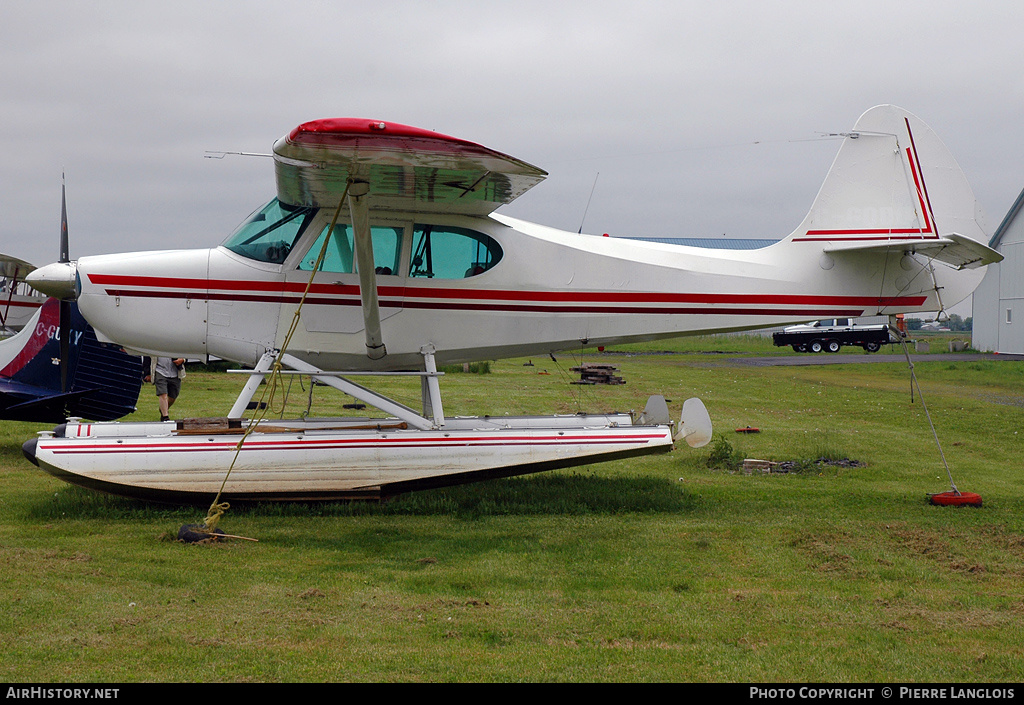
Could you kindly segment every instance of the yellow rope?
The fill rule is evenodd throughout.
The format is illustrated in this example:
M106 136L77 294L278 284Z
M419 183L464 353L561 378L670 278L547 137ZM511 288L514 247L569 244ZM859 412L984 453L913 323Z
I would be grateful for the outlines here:
M236 446L235 453L221 486L209 509L203 525L196 530L211 534L215 531L220 519L231 506L226 502L219 502L226 484L246 440L264 418L273 401L278 386L281 382L281 360L297 328L302 308L311 289L316 274L322 265L326 252L348 192L348 185L346 185L316 261L313 267L305 289L293 315L292 322L268 374L269 376L257 407L258 413L254 415Z

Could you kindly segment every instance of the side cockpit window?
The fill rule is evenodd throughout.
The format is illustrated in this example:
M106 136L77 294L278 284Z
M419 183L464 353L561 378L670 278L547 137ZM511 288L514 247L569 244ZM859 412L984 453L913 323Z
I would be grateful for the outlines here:
M244 257L258 261L279 264L283 262L315 216L318 209L313 208L289 206L275 199L254 214L224 242L224 247Z
M401 248L404 228L400 226L371 226L371 234L375 271L379 275L398 275L401 255ZM354 242L351 226L344 224L337 224L334 228L318 270L333 273L352 273L357 272ZM330 225L327 225L300 261L298 269L306 271L313 271L324 245Z
M460 279L482 274L496 265L502 257L501 248L494 239L482 233L460 227L417 224L414 228L412 253L409 276L414 277L445 279Z

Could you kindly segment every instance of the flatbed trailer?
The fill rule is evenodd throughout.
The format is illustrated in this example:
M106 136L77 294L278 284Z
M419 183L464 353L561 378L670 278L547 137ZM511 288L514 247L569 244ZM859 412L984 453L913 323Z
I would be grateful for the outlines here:
M882 346L891 342L889 327L885 325L858 326L850 319L831 319L804 325L788 327L784 331L773 333L773 344L780 347L789 346L795 351L817 353L825 351L834 353L839 351L843 346L859 346L869 353L878 351Z

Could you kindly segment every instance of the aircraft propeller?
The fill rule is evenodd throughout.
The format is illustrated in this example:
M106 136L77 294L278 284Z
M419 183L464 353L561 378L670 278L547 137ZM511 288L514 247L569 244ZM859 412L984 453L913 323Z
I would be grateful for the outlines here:
M63 302L68 302L67 310L70 311L70 302L76 300L78 296L77 285L77 268L75 263L71 261L69 255L65 188L62 176L62 206L60 248L59 261L37 268L25 277L24 281L38 291Z
M59 261L34 270L23 280L38 291L60 301L58 334L60 347L61 387L62 394L67 392L68 365L70 357L71 317L72 319L71 302L77 299L76 279L77 275L76 264L70 261L65 182L62 174L62 195Z
M68 364L70 357L70 340L71 300L63 297L60 299L59 318L60 368L61 378L61 393L67 393L67 382ZM65 186L64 179L62 174L62 200L61 215L59 263L66 264L70 263L69 250L68 224L67 219Z

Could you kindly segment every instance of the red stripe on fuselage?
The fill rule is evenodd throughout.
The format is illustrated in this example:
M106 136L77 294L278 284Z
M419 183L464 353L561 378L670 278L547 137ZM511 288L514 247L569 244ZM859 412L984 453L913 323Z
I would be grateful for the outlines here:
M577 313L644 313L765 315L772 313L815 316L820 314L858 316L867 308L924 304L925 296L882 297L819 295L674 293L583 291L526 291L446 287L396 286L381 285L378 289L381 307L458 310L523 311ZM90 282L104 286L107 295L128 297L217 300L297 304L306 288L303 283L236 280L215 280L119 275L89 274ZM358 285L313 284L307 304L360 306ZM841 313L832 307L845 307ZM699 306L680 307L680 303Z

